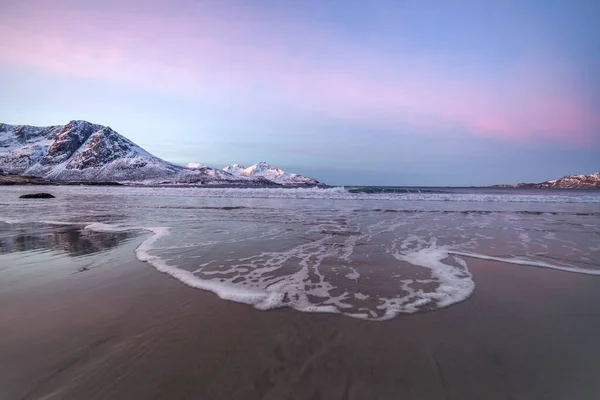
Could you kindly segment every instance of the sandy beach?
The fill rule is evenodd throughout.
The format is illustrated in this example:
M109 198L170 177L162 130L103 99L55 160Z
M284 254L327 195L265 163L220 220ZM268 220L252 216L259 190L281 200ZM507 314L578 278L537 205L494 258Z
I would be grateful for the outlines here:
M526 268L492 261L470 260L469 266L477 286L474 295L466 301L438 311L401 316L388 321L372 322L336 315L303 313L288 309L258 311L247 305L224 301L212 293L190 288L134 258L133 251L143 239L142 235L114 249L90 257L101 257L92 269L77 273L67 269L57 276L50 268L25 275L9 271L0 292L0 399L394 399L595 399L600 391L600 346L596 343L600 333L600 278L537 268Z

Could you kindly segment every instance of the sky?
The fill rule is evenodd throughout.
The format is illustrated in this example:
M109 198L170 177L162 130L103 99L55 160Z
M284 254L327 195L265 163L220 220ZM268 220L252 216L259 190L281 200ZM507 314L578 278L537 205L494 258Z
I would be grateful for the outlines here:
M485 0L181 0L109 1L95 0L3 0L0 4L0 122L43 126L65 124L76 118L107 125L159 157L182 165L192 161L220 168L235 162L247 166L261 161L332 184L353 185L473 185L543 181L569 174L588 173L600 170L600 0Z

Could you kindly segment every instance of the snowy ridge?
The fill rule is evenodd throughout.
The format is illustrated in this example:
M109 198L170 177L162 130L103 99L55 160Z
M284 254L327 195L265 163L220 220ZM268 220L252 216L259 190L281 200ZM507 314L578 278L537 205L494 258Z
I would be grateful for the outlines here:
M184 167L163 160L149 153L131 141L110 128L80 120L70 122L63 126L37 127L32 126L0 124L0 169L15 174L33 176L56 180L75 181L114 181L153 184L159 183L180 184L211 184L262 185L272 183L263 179L233 175L228 172L198 165L193 168Z
M287 172L281 169L273 167L263 161L246 168L239 164L233 164L225 167L223 170L236 176L255 177L262 177L278 184L289 186L306 185L318 185L320 182L312 178L307 177L294 173Z

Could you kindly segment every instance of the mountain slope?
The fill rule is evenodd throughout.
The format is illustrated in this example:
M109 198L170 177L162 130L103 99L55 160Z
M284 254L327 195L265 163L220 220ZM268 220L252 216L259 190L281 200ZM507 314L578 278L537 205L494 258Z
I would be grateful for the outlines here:
M233 175L223 171L206 167L198 168L188 168L168 162L154 156L110 128L85 121L71 121L67 125L46 127L0 124L0 169L16 174L34 176L56 180L107 181L125 181L151 183L227 184L259 185L272 183L263 179Z
M281 169L273 167L263 161L246 168L238 164L233 164L225 167L223 170L236 176L255 177L261 177L282 185L318 185L320 182L314 179L297 174L287 172Z
M523 183L516 186L520 187L545 188L600 188L600 171L585 175L569 175L561 178L540 183Z

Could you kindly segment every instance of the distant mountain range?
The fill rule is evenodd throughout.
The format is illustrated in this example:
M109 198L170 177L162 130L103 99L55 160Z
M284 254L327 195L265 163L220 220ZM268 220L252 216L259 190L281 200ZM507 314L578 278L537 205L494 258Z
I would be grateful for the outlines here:
M0 123L0 170L16 175L36 177L51 181L124 182L151 184L200 184L258 186L284 184L294 185L296 180L303 185L309 184L309 179L268 167L268 168L282 173L278 175L273 173L274 178L291 176L300 178L280 179L281 183L260 174L236 174L190 162L187 167L171 163L154 156L123 136L108 127L79 120L72 121L65 125L38 127L23 125L11 125Z
M281 169L273 167L263 161L262 161L247 168L239 164L233 164L225 167L223 170L235 176L248 177L261 177L282 185L318 185L320 182L312 178L307 177L294 173L287 172Z
M494 185L494 187L507 187L530 188L600 188L600 171L585 175L569 175L558 179L537 183L522 183L515 185Z

